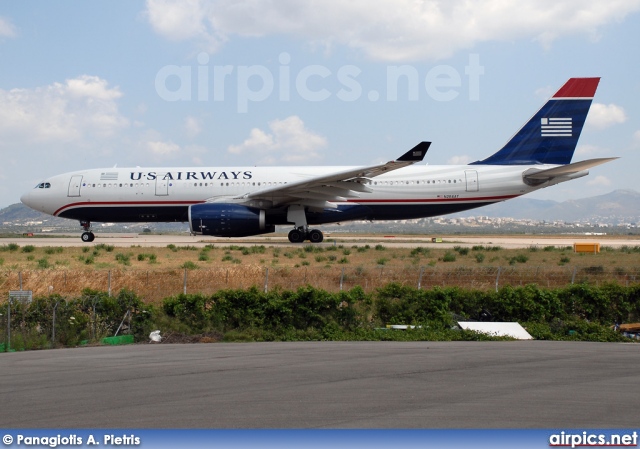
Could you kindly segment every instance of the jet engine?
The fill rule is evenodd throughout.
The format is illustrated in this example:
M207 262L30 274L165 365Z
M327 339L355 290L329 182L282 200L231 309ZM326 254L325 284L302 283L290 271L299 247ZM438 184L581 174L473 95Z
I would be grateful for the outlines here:
M260 209L229 203L203 203L203 204L190 205L188 213L190 228L192 234L201 235L208 235L222 237L241 237L275 232L275 226L266 224L265 211Z

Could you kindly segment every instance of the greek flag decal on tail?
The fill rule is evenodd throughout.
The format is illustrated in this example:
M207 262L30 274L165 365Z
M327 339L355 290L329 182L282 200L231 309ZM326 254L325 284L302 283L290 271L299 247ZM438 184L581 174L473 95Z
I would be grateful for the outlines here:
M541 137L572 137L572 118L541 118Z

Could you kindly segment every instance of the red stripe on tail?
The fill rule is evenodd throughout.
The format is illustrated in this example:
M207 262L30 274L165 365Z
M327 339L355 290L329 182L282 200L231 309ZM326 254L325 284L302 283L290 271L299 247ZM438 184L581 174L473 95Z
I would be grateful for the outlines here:
M571 78L564 84L552 98L593 98L595 94L600 78Z

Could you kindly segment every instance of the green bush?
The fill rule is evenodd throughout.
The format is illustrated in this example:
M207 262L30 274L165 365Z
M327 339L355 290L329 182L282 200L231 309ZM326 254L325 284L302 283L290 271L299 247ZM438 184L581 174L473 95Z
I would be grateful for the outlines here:
M431 253L429 248L422 247L418 247L411 250L410 255L418 257L419 256L427 256Z
M128 266L132 263L130 263L131 254L130 254L119 253L115 255L115 260L120 263L124 265Z
M454 253L447 251L443 257L442 260L444 262L454 262L456 261L456 257Z

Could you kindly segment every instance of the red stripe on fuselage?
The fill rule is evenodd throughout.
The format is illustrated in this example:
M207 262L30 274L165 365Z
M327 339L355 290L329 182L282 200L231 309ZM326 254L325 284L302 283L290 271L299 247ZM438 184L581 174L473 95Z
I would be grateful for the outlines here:
M63 211L67 209L84 206L130 206L153 205L190 205L203 203L206 201L199 200L197 201L144 201L104 202L84 202L72 203L64 206L55 211L53 215L58 216Z
M429 198L407 199L351 199L346 202L351 203L383 203L390 204L395 203L399 204L412 203L449 203L464 202L487 201L499 201L511 199L521 195L506 195L504 196L476 197L446 198ZM73 203L63 206L54 212L53 216L58 216L62 211L76 207L89 206L133 206L182 205L187 206L206 202L198 199L198 201L135 201L113 202L81 202Z
M448 198L417 199L351 199L347 202L360 203L434 203L457 202L491 201L499 201L506 200L518 197L519 195L507 195L503 196L483 197L470 197Z

